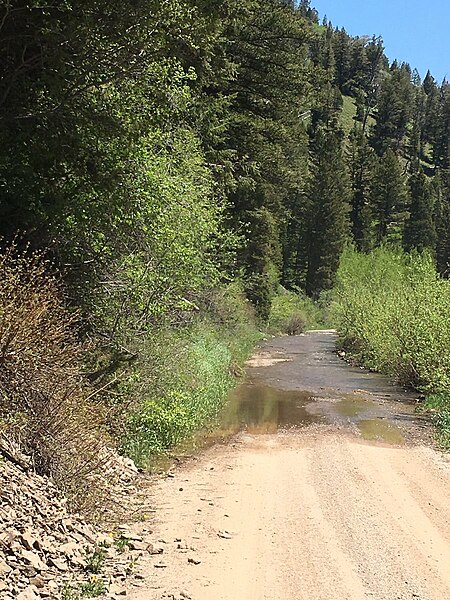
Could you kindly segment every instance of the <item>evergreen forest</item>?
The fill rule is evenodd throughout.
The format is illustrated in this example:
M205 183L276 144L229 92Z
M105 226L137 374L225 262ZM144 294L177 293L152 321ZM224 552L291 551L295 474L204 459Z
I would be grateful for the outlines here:
M104 439L145 467L151 456L180 442L215 414L252 346L270 324L300 305L305 326L321 324L318 310L329 302L337 282L342 291L345 273L337 274L343 252L367 256L390 247L403 256L425 256L439 283L448 277L450 260L450 82L436 80L429 71L423 80L412 65L387 59L381 37L353 37L319 16L308 0L134 0L125 4L116 0L0 0L0 220L2 289L0 293L0 430L34 456L37 471L51 475L81 509L86 495L76 476L81 470L73 449L84 447L83 464L96 469L96 440ZM364 354L352 335L353 350Z

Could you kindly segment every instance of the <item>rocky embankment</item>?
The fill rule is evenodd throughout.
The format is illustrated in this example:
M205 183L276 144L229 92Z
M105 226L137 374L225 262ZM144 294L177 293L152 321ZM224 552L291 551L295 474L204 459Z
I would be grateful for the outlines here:
M126 525L117 527L111 532L90 525L78 515L70 514L67 508L67 503L49 479L37 475L30 469L5 457L0 452L0 599L5 600L26 600L55 599L74 600L91 597L116 598L127 596L127 589L140 585L138 564L142 555L148 553L159 553L160 549L152 544L150 539L151 531L144 529L142 536L133 536ZM124 504L136 488L137 470L131 462L118 459L121 464L121 492Z

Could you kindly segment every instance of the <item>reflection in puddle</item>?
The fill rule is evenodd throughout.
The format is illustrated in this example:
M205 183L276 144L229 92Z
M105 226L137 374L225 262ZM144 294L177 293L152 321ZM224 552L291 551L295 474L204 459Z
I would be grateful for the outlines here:
M400 430L400 429L391 423L378 419L359 420L356 424L361 433L362 437L367 440L378 440L393 444L401 444L405 441Z
M387 414L380 404L364 397L359 393L341 395L337 398L313 396L310 392L280 390L266 385L246 383L239 386L232 391L226 406L220 417L220 426L215 432L215 439L228 436L242 430L255 434L276 433L278 429L305 426L315 423L328 423L357 428L364 439L402 445L404 439L400 429L391 422L384 420Z
M336 411L340 416L347 417L355 417L362 413L367 412L373 406L373 402L354 395L347 395L337 402L334 407Z
M310 414L305 407L314 400L308 392L278 390L268 386L253 384L244 384L233 390L221 418L221 429L227 431L237 431L244 429L251 433L275 433L279 428L283 428L321 422L322 417Z

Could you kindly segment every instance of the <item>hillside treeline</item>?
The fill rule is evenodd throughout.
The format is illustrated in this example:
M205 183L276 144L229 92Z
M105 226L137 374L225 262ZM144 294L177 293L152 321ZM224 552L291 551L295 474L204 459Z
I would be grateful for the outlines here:
M203 383L234 361L236 333L254 310L260 322L268 319L272 300L280 285L315 298L333 286L342 250L349 240L364 252L386 243L432 251L441 274L446 275L450 256L450 83L435 81L429 72L423 81L408 64L389 63L379 37L353 37L320 19L308 0L136 0L125 5L111 0L1 1L0 10L0 233L7 252L10 277L12 246L21 259L37 250L62 283L59 296L72 321L76 310L78 339L90 343L82 376L96 390L106 390L108 410L128 407L129 398L139 398L127 425L142 451L148 431L160 431L152 447L167 447L192 428L203 402L214 408ZM10 324L3 327L2 347L11 348ZM223 330L235 332L223 343ZM137 446L127 436L123 447ZM255 335L247 331L245 347ZM207 356L212 367L204 373Z
M406 249L428 247L435 253L440 270L445 274L449 257L449 160L450 86L445 80L440 86L429 72L423 82L408 64L388 63L380 38L353 37L325 22L319 26L317 13L305 0L299 4L278 0L209 2L176 0L132 2L124 12L123 5L105 0L97 2L3 2L0 17L0 128L1 232L6 240L20 231L33 246L48 249L62 270L75 302L95 311L114 297L120 307L125 297L137 307L142 293L145 319L181 308L206 286L242 274L247 294L265 318L278 281L314 295L331 286L344 239L352 238L364 251L386 241L400 242ZM116 334L120 324L105 324L109 335Z

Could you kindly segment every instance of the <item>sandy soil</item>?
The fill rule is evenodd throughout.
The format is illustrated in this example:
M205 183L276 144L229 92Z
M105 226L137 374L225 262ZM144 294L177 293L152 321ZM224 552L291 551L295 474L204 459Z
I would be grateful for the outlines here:
M163 540L164 554L147 558L141 565L145 578L143 587L131 593L132 600L190 597L194 600L276 600L281 599L329 600L390 599L448 600L450 596L450 525L449 521L450 465L446 458L427 447L392 447L364 442L346 434L335 434L327 427L313 426L307 431L255 437L242 434L233 446L215 446L198 460L184 466L173 477L161 480L153 490L153 499L158 515L153 534Z
M140 566L143 579L127 596L133 600L159 600L164 598L202 600L402 600L450 600L450 460L419 438L398 446L360 439L353 429L331 423L315 424L300 429L267 435L251 435L242 431L230 444L218 444L158 480L149 490L147 500L156 512L150 521L134 524L136 534L150 527L164 550L162 555L143 557ZM295 369L291 362L272 366L272 377L282 378L280 369ZM323 354L316 361L324 365ZM353 387L361 384L352 380Z

